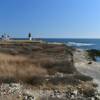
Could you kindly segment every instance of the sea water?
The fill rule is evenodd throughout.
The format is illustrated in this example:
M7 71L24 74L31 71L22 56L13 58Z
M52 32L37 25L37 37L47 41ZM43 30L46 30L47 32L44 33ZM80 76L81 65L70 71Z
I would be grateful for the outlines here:
M64 39L66 38L62 39L56 39L52 38L54 39L50 38L45 38L47 39L42 39L48 42L58 42L65 43L65 44L79 48L86 49L95 49L100 50L100 39L75 39L77 38L73 39L69 38Z

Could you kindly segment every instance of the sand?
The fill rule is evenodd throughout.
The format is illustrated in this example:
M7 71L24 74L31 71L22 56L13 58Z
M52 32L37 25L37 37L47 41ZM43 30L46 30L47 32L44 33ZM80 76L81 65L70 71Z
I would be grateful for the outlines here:
M94 82L98 84L98 88L97 88L99 92L100 90L100 62L91 61L87 59L87 52L86 51L81 49L77 49L74 53L74 60L75 66L79 72L83 73L84 74L92 77ZM90 65L89 62L92 62Z

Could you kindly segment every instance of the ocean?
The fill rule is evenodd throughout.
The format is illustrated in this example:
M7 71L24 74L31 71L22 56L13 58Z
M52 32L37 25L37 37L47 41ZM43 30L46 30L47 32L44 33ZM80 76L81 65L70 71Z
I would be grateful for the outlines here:
M57 42L66 43L64 44L68 45L79 48L86 49L95 49L100 50L100 39L68 39L70 38L62 39L54 39L46 38L48 39L43 39L44 41L51 42Z

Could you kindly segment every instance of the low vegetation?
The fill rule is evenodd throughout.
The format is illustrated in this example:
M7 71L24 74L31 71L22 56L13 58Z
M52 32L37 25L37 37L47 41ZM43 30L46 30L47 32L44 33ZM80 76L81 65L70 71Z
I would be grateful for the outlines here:
M100 57L100 50L92 49L91 50L87 50L88 54L90 58L91 59L95 61L96 61L96 57Z
M76 84L76 85L80 83L80 81L88 81L92 80L92 78L79 74L75 75L74 73L78 73L78 72L74 66L73 57L73 53L72 55L73 49L73 48L67 46L62 44L60 45L55 44L39 43L31 43L29 42L25 43L19 42L17 43L13 42L15 43L5 44L0 44L0 83L5 82L5 83L16 82L22 82L27 83L33 85L54 84L52 85L67 84ZM73 76L59 77L51 77L49 76L54 76L57 72L68 75L72 75ZM48 78L46 77L47 75L48 77Z

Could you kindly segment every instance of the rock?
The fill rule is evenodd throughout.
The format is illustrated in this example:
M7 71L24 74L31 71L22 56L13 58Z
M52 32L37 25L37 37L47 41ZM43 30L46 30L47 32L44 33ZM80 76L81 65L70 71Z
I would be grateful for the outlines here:
M71 99L74 99L76 97L73 95L71 95Z
M100 96L98 95L96 95L95 98L96 100L100 100Z
M34 95L34 93L33 95L31 91L25 90L23 94L23 100L35 100Z
M24 96L23 99L24 100L28 100L28 96Z
M78 90L74 90L73 93L76 97L78 94Z
M16 94L21 95L22 91L22 86L21 85L16 83L17 84L12 83L10 84L2 84L0 87L0 94L3 95L11 95L9 94L13 95Z
M89 61L88 64L92 64L92 61Z
M57 72L56 74L55 72L55 77L64 77L64 74L62 73Z
M93 98L92 96L91 100L95 100L94 96Z
M25 96L24 96L23 100L35 100L33 96L27 96L29 95Z

